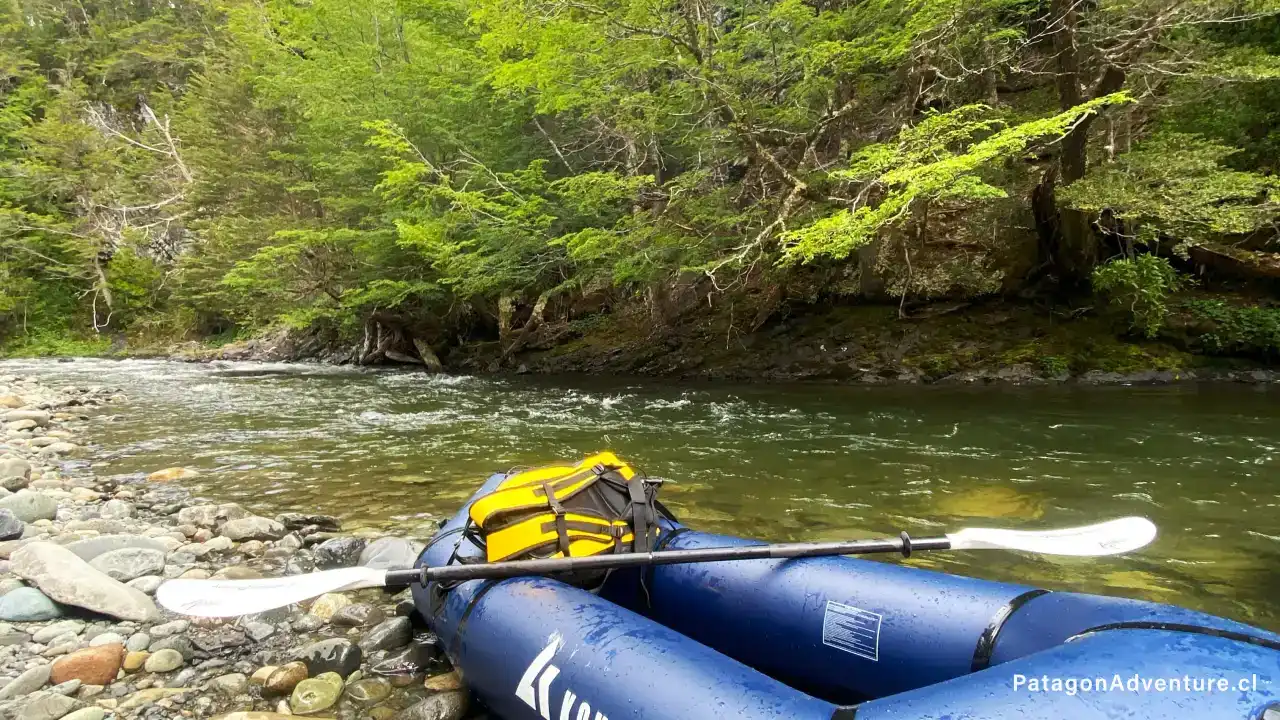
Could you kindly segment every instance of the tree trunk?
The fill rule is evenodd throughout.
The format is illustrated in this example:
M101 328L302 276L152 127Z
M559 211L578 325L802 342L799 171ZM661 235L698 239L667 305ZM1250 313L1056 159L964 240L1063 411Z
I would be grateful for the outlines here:
M505 293L500 296L498 303L498 315L499 337L500 343L506 343L510 334L515 305L515 296L509 293Z
M1099 239L1094 231L1092 219L1088 213L1068 208L1058 209L1055 188L1060 183L1064 186L1083 178L1088 168L1088 143L1093 115L1080 120L1060 143L1057 172L1049 172L1033 193L1032 200L1040 237L1061 281L1067 285L1080 285L1087 282L1101 255ZM1079 19L1075 0L1052 0L1050 18L1056 25L1053 42L1056 59L1056 83L1060 109L1068 110L1085 102L1118 91L1125 81L1125 73L1114 66L1106 67L1092 91L1086 93L1077 35Z
M857 256L859 276L859 293L863 298L871 300L881 300L885 298L885 287L884 282L877 272L878 259L883 240L877 239L858 247Z
M364 326L364 333L363 340L357 350L355 358L356 364L363 364L365 357L370 355L376 346L375 334L378 323L371 317L366 319Z
M438 373L443 372L443 367L441 362L438 357L429 344L419 338L415 338L413 342L414 346L422 360L426 370L433 373Z
M669 290L665 282L660 280L649 285L646 296L646 304L648 308L651 321L655 328L665 331L670 328L671 320L671 314Z
M533 333L543 324L545 309L550 297L550 290L541 294L535 303L530 316L503 351L501 358L504 360L511 355L523 349Z

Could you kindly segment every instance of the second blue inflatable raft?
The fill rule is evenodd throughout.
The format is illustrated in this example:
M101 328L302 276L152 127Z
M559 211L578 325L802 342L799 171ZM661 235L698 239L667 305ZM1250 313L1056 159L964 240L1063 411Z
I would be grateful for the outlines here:
M790 560L758 560L662 566L639 573L616 573L597 595L544 577L414 587L416 604L479 699L506 720L699 720L724 717L740 720L877 720L1037 718L1227 718L1253 720L1279 718L1280 700L1280 635L1226 619L1167 605L988 581L873 561L839 557ZM432 567L484 555L462 535L467 505L437 533L418 562ZM661 536L664 549L728 546L754 541L703 533L672 523ZM495 487L505 476L495 475L477 491L477 496Z

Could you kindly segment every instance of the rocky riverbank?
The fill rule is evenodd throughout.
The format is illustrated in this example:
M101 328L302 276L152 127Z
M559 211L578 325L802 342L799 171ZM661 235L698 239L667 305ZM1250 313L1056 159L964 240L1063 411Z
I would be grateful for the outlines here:
M369 539L341 535L338 521L327 516L290 514L269 518L256 516L241 506L195 498L181 483L196 473L173 467L142 476L95 477L84 459L84 422L118 396L109 388L50 388L31 379L0 376L0 615L0 720L83 720L199 718L226 720L278 720L296 715L344 720L457 720L468 713L468 696L457 674L450 671L435 637L412 623L409 597L376 590L322 596L312 603L224 621L180 617L157 606L152 596L170 578L258 578L352 565L390 567L410 564L422 545L400 537Z

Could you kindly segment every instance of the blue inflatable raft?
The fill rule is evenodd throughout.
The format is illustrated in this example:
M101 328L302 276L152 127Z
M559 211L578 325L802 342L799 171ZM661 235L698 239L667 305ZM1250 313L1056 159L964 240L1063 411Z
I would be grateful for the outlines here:
M414 588L416 604L479 699L505 720L772 720L1063 719L1167 718L1280 720L1280 636L1237 622L1163 604L1041 589L958 576L876 561L839 557L790 560L753 560L654 567L641 572L616 572L597 595L547 578L531 577ZM418 561L435 567L483 554L462 535L466 506L438 532ZM753 542L670 525L661 536L662 549L719 547ZM483 485L476 496L491 490L505 476L497 475Z

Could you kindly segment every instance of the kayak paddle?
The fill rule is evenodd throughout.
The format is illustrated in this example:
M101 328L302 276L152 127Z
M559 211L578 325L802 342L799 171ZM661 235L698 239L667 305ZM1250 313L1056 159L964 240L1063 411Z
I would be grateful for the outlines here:
M171 611L193 616L228 617L258 613L296 603L327 593L372 588L393 588L416 584L545 575L582 570L602 570L657 565L754 559L776 559L899 552L908 557L913 551L998 549L1042 554L1086 557L1116 555L1146 547L1156 536L1156 526L1144 517L1128 517L1088 526L1046 531L970 528L936 538L912 539L904 532L899 538L864 540L773 544L632 553L386 570L361 567L343 568L293 576L249 580L181 579L166 581L155 593L160 604Z

